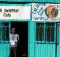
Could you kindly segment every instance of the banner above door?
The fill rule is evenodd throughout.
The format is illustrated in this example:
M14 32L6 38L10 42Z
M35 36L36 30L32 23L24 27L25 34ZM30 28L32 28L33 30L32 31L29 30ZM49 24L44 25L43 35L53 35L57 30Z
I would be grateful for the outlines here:
M25 5L21 6L14 6L10 5L12 6L0 6L0 20L3 20L1 19L6 20L10 19L11 20L13 19L16 20L14 19L19 20L30 20L30 12L31 14L30 10L31 12L31 7L29 6L23 6Z

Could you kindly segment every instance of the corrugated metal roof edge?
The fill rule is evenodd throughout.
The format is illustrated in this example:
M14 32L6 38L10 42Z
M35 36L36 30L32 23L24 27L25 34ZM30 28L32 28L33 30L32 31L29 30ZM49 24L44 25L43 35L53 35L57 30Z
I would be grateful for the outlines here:
M56 4L60 4L60 2L52 2L54 1L50 2L15 2L11 1L13 2L7 1L0 1L0 4L4 4L2 3L7 4L23 4L34 3L48 3L53 4L51 3Z
M0 4L4 3L5 4L26 4L31 2L16 2L4 1L0 1Z

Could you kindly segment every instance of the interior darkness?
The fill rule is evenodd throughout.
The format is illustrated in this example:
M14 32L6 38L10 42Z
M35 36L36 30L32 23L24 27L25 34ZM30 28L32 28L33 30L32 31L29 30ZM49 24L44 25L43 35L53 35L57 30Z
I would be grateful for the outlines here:
M16 33L19 34L20 41L19 41L17 49L17 57L24 57L28 57L28 22L11 22L11 28L15 27L16 29ZM12 56L13 57L13 53ZM24 55L25 55L26 56L24 56Z

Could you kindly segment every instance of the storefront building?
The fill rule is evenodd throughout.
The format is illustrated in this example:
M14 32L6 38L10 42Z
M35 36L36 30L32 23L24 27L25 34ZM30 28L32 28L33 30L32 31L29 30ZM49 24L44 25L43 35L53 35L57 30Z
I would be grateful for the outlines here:
M3 5L1 2L0 7L0 36L1 34L0 39L0 56L3 57L9 57L10 50L9 47L10 49L9 44L9 35L11 31L11 22L27 22L28 24L28 57L60 57L60 53L59 55L60 51L60 3L59 5L58 1L52 1L56 3L41 3L42 2L46 2L42 0L41 2L40 0L40 3L30 3L20 4L18 3L19 1L17 3L19 4L9 3L5 3L7 4L3 3ZM48 2L52 2L51 0Z
M19 32L21 35L20 35L21 37L20 37L21 38L20 41L21 41L20 43L22 43L22 44L19 45L21 46L21 49L24 44L24 43L21 42L26 41L22 39L24 35L25 36L26 35L26 33L28 33L28 28L29 26L28 26L30 24L31 18L30 15L31 15L31 4L29 3L28 4L26 3L26 4L10 4L8 3L8 4L7 3L0 4L0 55L1 57L9 57L10 54L10 45L9 44L11 43L9 42L9 35L11 33L11 30L12 28L15 27L17 31L17 33ZM27 36L24 38L27 39L27 42L28 42L28 39L27 39L28 38L28 34L27 34ZM18 55L23 56L23 54L21 55L22 52ZM27 43L27 50L28 50L28 43ZM20 47L19 50L21 50ZM27 30L27 32L25 32ZM26 50L25 50L24 53ZM2 18L2 17L4 17ZM20 26L19 25L20 24ZM18 30L18 29L20 29ZM16 24L15 23L16 23ZM21 26L21 27L20 27ZM26 27L25 27L26 26ZM24 34L25 34L25 35ZM27 38L26 37L27 37ZM26 48L26 47L25 47Z

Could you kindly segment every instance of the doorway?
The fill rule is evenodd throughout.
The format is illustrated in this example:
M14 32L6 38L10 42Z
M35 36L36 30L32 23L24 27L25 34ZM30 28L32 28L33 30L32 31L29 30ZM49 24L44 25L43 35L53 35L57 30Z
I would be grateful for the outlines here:
M17 57L28 57L28 22L11 22L11 28L15 27L14 28L16 29L16 33L19 34L20 41L18 42L17 53Z

